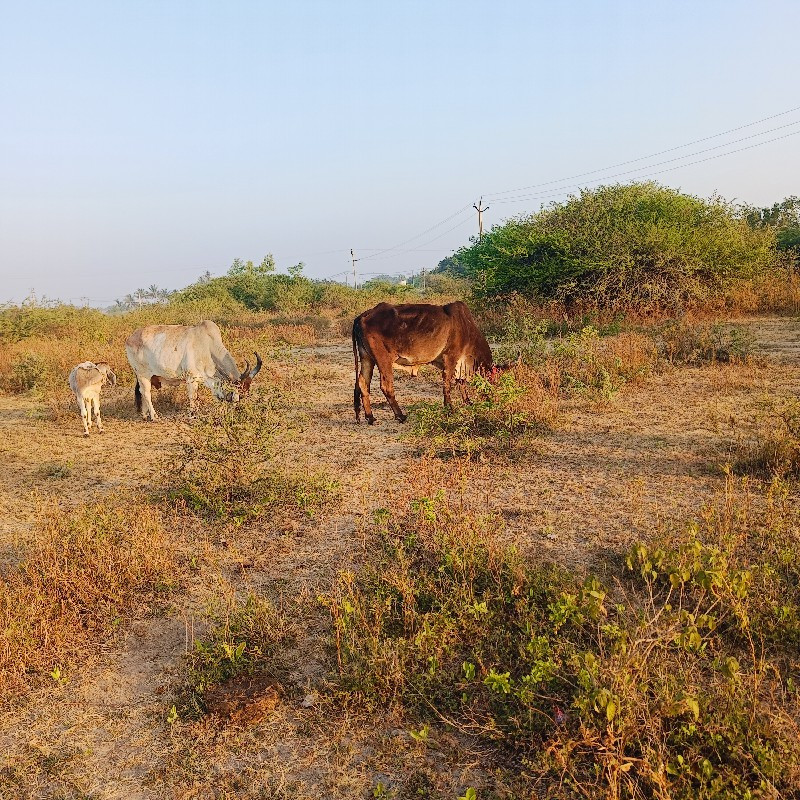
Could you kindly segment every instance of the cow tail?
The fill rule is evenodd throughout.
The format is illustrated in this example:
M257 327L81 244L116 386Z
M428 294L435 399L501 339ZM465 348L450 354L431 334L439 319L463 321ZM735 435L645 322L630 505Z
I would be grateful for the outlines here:
M359 376L360 366L359 362L358 341L360 333L360 318L357 316L353 323L352 332L352 340L354 359L355 374L354 397L354 410L356 421L360 422L361 401L362 403L361 390L359 384Z
M135 404L137 412L141 413L142 407L142 395L139 381L137 376L135 388Z

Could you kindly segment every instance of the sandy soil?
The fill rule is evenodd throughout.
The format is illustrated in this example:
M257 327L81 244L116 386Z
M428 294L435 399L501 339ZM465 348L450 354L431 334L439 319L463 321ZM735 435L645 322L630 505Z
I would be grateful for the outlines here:
M692 518L724 486L723 468L736 435L746 428L765 397L800 395L800 320L779 318L743 321L758 342L759 355L751 364L669 369L625 390L608 406L570 400L564 407L559 425L519 458L464 465L418 456L416 444L383 402L377 403L378 426L354 425L352 406L352 352L347 342L294 350L291 362L270 364L273 379L301 388L305 412L285 462L331 471L342 485L343 502L332 512L317 518L292 518L234 533L205 530L198 522L175 532L177 548L190 540L203 565L165 609L153 609L69 671L66 684L42 687L3 708L0 735L0 797L63 798L367 797L379 781L411 796L433 774L455 794L481 778L471 745L442 730L433 749L416 747L398 720L339 715L334 719L309 693L325 672L325 614L309 615L295 653L287 690L262 690L257 709L237 722L213 716L199 723L167 722L175 691L185 677L184 655L193 627L201 629L206 600L230 586L262 592L270 597L313 598L326 590L337 571L365 557L362 533L376 507L401 508L411 499L442 487L464 503L500 512L507 526L502 535L533 555L574 566L600 568L633 541ZM141 423L129 406L131 390L120 389L105 405L106 434L83 439L79 416L52 421L32 399L0 395L0 565L13 566L36 533L36 521L43 505L59 503L67 514L74 504L114 497L119 490L156 491L161 468L185 419L170 408L158 424ZM418 379L397 375L397 394L402 405L441 396L435 373L424 372Z

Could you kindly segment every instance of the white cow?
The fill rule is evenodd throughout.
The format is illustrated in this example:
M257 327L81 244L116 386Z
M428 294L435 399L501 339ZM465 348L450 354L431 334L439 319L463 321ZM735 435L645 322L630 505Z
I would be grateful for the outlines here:
M223 345L219 328L213 321L204 321L194 326L164 325L147 326L134 331L125 341L127 358L136 375L137 382L135 392L136 407L145 419L154 420L158 418L152 403L151 390L165 384L186 383L190 409L193 409L197 385L202 382L218 399L235 402L248 390L251 382L260 370L262 361L256 352L256 365L251 371L249 361L244 371L240 373L233 357Z
M69 385L76 397L82 418L84 430L84 436L88 437L92 422L92 411L93 411L98 430L101 434L104 431L100 414L100 395L102 387L107 384L116 386L116 377L109 364L105 362L92 363L88 361L75 366L71 371L69 377Z

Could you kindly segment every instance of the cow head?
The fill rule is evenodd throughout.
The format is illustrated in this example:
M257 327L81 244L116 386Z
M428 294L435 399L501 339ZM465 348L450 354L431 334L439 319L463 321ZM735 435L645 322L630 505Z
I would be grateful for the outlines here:
M521 354L516 361L503 364L494 364L484 371L484 375L490 383L494 385L502 374L509 372L522 365L522 359Z
M97 362L95 365L104 377L104 383L114 387L116 386L116 376L107 362Z
M246 359L246 365L245 370L241 373L237 379L232 379L225 381L220 380L216 381L212 391L217 399L233 403L238 402L248 391L251 383L261 369L262 360L258 352L254 353L256 360L256 365L251 369L249 362Z
M262 363L260 355L256 352L254 352L256 359L256 365L251 370L249 362L246 359L246 369L240 374L239 383L242 395L246 394L249 389L251 383L261 369Z

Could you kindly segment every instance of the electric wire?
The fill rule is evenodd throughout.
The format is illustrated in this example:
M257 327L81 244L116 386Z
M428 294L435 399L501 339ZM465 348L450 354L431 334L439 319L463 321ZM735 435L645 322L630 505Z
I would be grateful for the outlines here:
M580 178L617 168L623 166L652 158L687 147L727 135L800 110L800 105L782 112L768 116L752 122L676 146L647 155L624 161L605 167L578 174L540 183L493 193L484 193L483 197L489 199L514 192L537 188ZM771 129L758 134L753 134L754 137L786 126L778 126L778 128ZM798 124L794 122L788 124Z

